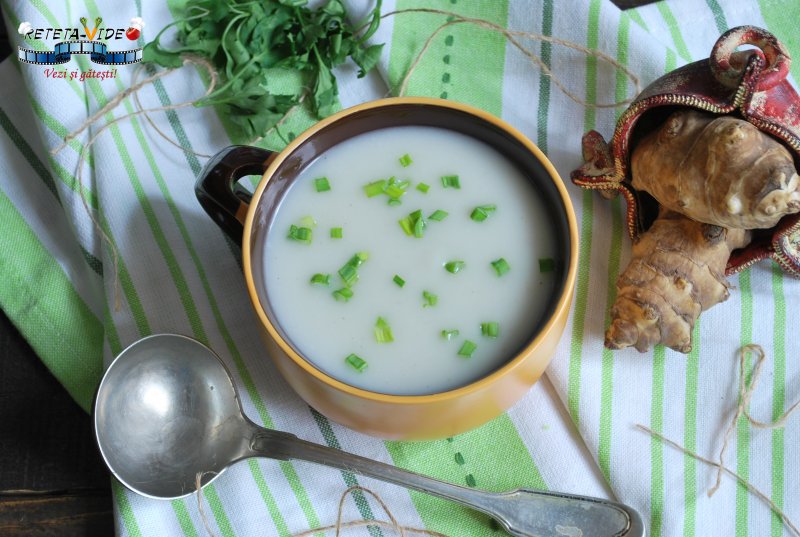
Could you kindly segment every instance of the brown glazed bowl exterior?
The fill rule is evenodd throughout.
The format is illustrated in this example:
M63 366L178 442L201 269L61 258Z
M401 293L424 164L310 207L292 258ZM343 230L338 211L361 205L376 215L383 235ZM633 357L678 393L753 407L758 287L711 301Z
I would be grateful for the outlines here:
M248 292L258 318L264 342L274 363L290 385L307 403L327 417L354 430L383 438L401 440L446 438L474 428L496 417L517 402L541 376L552 357L567 321L577 271L578 239L575 215L566 189L553 166L535 145L514 128L486 112L450 101L422 98L394 98L370 102L345 110L318 123L292 141L283 151L268 157L268 166L249 204L239 207L247 210L242 241L244 271ZM552 223L562 248L557 259L561 280L549 309L526 345L502 367L471 384L442 393L414 396L389 395L356 388L329 376L305 359L280 328L270 304L262 275L263 242L282 196L303 168L328 148L343 140L371 130L400 125L419 125L440 127L463 133L484 141L517 164L538 186L552 215Z

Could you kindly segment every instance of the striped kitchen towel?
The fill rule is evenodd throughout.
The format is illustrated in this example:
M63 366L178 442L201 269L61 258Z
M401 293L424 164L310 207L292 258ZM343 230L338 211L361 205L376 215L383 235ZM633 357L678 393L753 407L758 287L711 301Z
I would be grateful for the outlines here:
M731 279L735 287L728 302L703 314L688 357L659 347L648 353L604 350L602 337L616 277L630 255L621 199L609 201L568 184L580 223L580 271L570 322L548 373L515 408L477 430L446 440L416 443L386 442L349 431L311 410L283 383L262 349L235 250L196 202L192 186L206 159L168 145L141 116L120 122L101 133L89 152L81 183L76 180L79 153L100 123L53 157L49 151L130 83L133 66L117 66L115 79L69 77L94 66L80 56L51 71L11 59L0 64L0 222L0 305L75 399L87 410L104 365L126 345L150 333L175 332L192 336L216 349L234 374L246 413L259 424L457 483L498 491L526 487L616 498L642 511L652 536L790 536L787 526L760 500L727 476L713 498L705 494L715 479L712 469L634 428L641 423L706 457L715 458L738 401L738 347L758 342L770 358L750 410L759 419L773 419L800 396L800 281L785 277L774 264L761 263ZM464 101L506 119L544 149L564 178L581 163L580 138L591 128L609 136L621 109L586 107L569 98L557 84L589 103L619 102L636 91L626 76L604 62L549 42L523 41L554 72L551 79L496 32L463 24L448 26L433 42L408 83L408 93ZM770 29L800 58L796 28L800 5L791 1L673 0L622 13L607 0L383 0L383 11L427 6L487 20L513 31L550 35L610 55L647 83L667 71L708 54L718 35L733 25L750 24ZM454 537L503 535L486 517L433 498L343 472L301 463L252 460L236 465L203 491L200 502L214 536L286 536L335 522L339 497L349 485L359 484L377 491L402 524L438 531ZM800 419L790 419L786 429L756 430L739 421L725 462L795 520L800 520ZM386 43L377 74L358 80L352 67L339 68L340 104L345 107L395 92L424 42L447 17L420 13L387 17L371 41ZM180 2L73 0L58 2L3 0L2 7L12 36L24 21L36 28L75 27L79 17L103 17L109 27L124 27L133 15L146 21L140 44L180 13ZM113 485L117 533L128 536L206 536L197 497L165 502L142 498ZM212 154L231 142L224 124L212 109L185 108L152 116L160 129L194 152ZM186 67L156 82L140 94L144 107L167 106L202 94L202 77ZM372 497L356 492L346 500L344 518L387 518ZM263 144L276 149L313 121L303 112L295 114ZM111 250L96 230L89 211L119 253L120 308L115 310ZM368 12L371 1L347 0L354 20ZM348 530L347 535L392 535L376 525ZM135 105L127 98L104 121L130 113ZM53 40L42 39L32 45L52 51ZM800 62L791 71L797 81Z

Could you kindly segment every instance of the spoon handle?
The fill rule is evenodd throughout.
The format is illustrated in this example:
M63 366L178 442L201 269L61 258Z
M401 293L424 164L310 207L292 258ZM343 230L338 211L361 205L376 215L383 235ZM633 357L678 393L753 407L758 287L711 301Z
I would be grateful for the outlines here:
M494 493L452 484L339 450L302 440L289 433L258 428L251 443L252 455L284 460L294 459L320 464L388 482L453 501L485 513L498 521L507 532L518 537L585 537L590 535L601 537L644 537L645 533L639 513L627 506L601 499L565 494L534 491L521 489L502 493Z

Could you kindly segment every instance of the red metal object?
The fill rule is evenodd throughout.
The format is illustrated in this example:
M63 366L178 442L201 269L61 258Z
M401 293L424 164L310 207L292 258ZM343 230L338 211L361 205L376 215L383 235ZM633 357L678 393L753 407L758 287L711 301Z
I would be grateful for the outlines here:
M571 174L572 181L581 187L623 194L627 202L627 217L629 234L634 241L656 218L657 204L648 194L637 191L631 187L630 164L631 150L642 135L659 125L669 113L680 107L694 108L722 115L734 115L746 120L784 143L794 156L796 167L800 167L800 97L787 79L791 59L787 51L774 35L758 27L742 26L728 31L719 38L712 49L710 58L689 64L662 76L645 89L621 116L609 144L594 130L583 136L583 156L586 163ZM772 258L788 273L800 277L800 214L786 215L773 229L755 231L753 242L744 249L734 251L728 263L727 274L735 273L763 259ZM758 48L736 52L736 48L742 45L753 45Z

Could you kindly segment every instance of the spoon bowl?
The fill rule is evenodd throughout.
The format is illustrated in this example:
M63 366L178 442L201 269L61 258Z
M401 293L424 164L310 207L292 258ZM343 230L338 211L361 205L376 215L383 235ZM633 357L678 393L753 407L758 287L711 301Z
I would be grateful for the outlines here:
M558 537L569 534L605 537L644 537L645 531L639 513L627 506L602 499L521 489L503 493L494 493L447 483L376 461L302 440L289 433L259 427L244 415L232 378L223 363L211 349L188 337L168 333L144 338L125 349L110 365L100 384L94 407L95 434L102 456L116 478L132 491L154 499L176 499L196 492L198 475L201 487L211 482L233 463L248 457L264 457L281 460L295 459L324 465L385 481L454 501L493 516L508 533L519 537Z
M228 371L212 351L193 339L178 335L162 334L147 337L126 348L113 362L101 382L95 404L94 422L97 441L103 457L115 476L127 487L145 496L156 498L178 498L192 493L196 487L195 475L198 470L203 472L200 484L206 484L222 473L227 466L241 454L243 438L235 433L245 425L237 394Z

